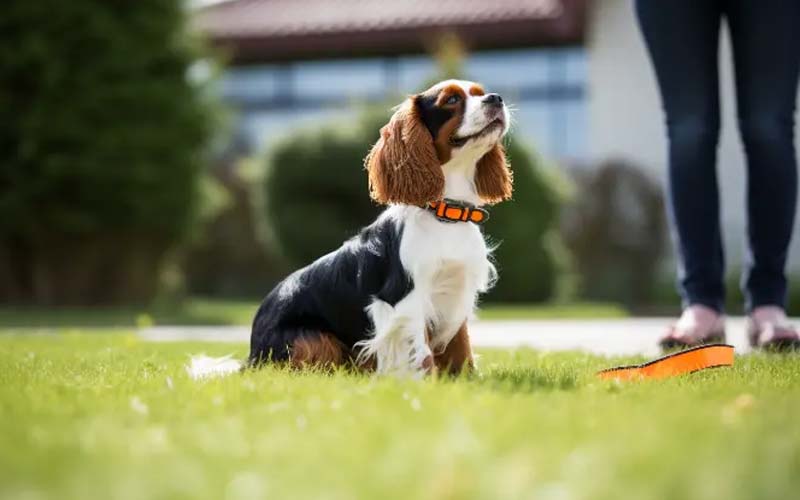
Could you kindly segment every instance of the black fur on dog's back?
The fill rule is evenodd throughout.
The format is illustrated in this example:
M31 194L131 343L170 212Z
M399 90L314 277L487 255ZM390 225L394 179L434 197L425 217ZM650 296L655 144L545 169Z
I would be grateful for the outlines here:
M366 339L374 326L365 309L375 297L393 306L413 289L413 284L402 265L399 252L403 226L391 217L382 216L337 250L322 257L306 267L294 272L275 287L265 298L255 316L252 328L249 366L256 366L267 361L288 361L293 344L298 338L319 336L323 332L334 336L350 351L356 342Z

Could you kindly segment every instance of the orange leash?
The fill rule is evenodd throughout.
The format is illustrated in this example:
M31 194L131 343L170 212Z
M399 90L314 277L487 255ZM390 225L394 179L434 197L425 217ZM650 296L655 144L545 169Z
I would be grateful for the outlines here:
M596 374L602 379L629 380L652 379L660 379L690 373L709 368L728 366L732 366L734 362L734 347L726 344L708 344L668 355L640 365L623 366L602 370Z

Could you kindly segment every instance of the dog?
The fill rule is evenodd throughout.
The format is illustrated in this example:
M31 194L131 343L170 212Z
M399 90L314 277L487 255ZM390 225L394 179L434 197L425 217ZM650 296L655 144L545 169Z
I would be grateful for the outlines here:
M502 143L510 124L510 113L500 94L485 92L479 83L449 79L407 99L395 109L389 123L380 129L380 137L365 159L371 199L387 207L374 222L337 249L287 277L266 296L253 320L249 357L245 364L229 358L195 357L188 370L196 378L229 373L267 363L287 363L297 368L349 365L383 374L398 374L416 377L436 371L455 373L475 369L467 324L473 313L479 293L489 290L497 276L480 225L490 216L485 207L511 198L513 178Z

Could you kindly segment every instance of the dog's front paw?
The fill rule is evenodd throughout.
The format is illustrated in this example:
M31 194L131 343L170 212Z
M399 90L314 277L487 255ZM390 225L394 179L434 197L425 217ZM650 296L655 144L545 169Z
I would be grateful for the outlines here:
M433 373L435 369L435 365L433 353L430 348L426 343L413 346L410 353L410 370L415 378L422 378Z
M433 372L435 365L435 361L432 351L424 341L420 342L416 340L407 339L399 342L380 342L374 350L377 363L377 374L382 375L389 375L419 379Z

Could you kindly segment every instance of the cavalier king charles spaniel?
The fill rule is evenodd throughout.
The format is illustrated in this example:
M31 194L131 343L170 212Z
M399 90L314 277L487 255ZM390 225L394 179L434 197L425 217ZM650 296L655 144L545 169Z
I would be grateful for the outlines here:
M287 277L266 296L253 321L249 358L245 364L229 358L194 357L188 371L194 378L223 374L267 363L287 363L296 367L349 365L383 374L423 375L435 371L458 373L475 367L466 324L473 314L478 294L489 289L496 275L480 226L489 216L484 207L511 198L512 178L501 141L509 127L509 112L500 94L486 93L478 83L449 79L409 98L399 105L365 160L371 199L388 206L376 220L339 248Z

